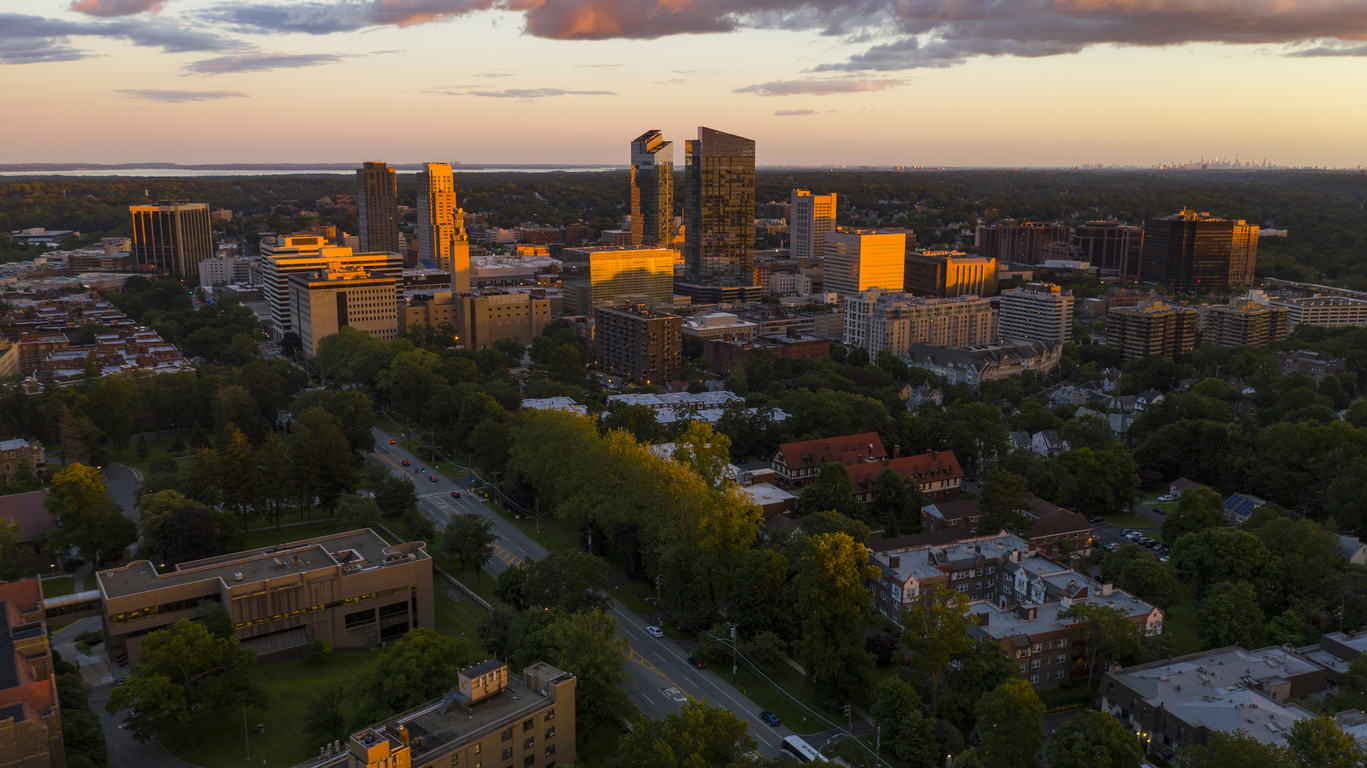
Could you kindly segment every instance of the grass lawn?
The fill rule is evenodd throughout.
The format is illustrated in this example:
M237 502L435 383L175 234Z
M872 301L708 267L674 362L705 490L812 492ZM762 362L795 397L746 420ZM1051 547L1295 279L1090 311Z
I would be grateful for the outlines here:
M1109 515L1104 517L1104 522L1109 525L1119 528L1142 529L1156 529L1160 526L1152 521L1133 515L1117 514L1115 515Z
M273 528L265 530L256 530L246 535L244 550L254 549L292 542L331 534L340 532L340 528L335 522L327 521L298 526L282 527L278 532Z
M247 717L251 725L250 744L253 766L260 759L267 768L286 768L317 756L320 743L301 733L301 725L308 700L313 693L331 687L349 685L379 660L379 652L334 653L326 665L308 665L302 659L258 665L252 672L255 682L266 691L268 708L264 710L248 710ZM204 768L240 768L246 763L241 707L237 710L203 718L196 730L197 744L192 749L186 734L170 734L160 740L175 757ZM254 726L259 723L265 724L265 734L258 734Z
M138 437L134 437L124 449L111 452L112 461L131 467L135 467L145 475L149 473L151 460L157 456L168 455L169 449L174 442L177 432L170 430L163 430L161 440L152 439L152 433L148 433L147 445L148 453L147 458L138 458L137 451ZM179 466L183 467L189 464L191 458L188 449L173 456ZM188 436L188 432L181 432L182 442Z
M43 598L53 598L72 594L76 591L73 577L67 576L41 580Z
M769 711L778 715L782 723L795 733L802 734L814 733L834 727L820 720L793 700L795 700L835 721L833 716L821 711L805 687L805 680L784 663L770 668L763 668L769 679L781 684L788 695L779 692L744 666L738 666L735 687L757 705L760 710ZM727 681L731 679L729 663L708 666L710 671ZM796 681L796 686L781 678L783 674L777 666L786 667Z
M445 594L445 590L454 588L442 578L438 577L433 580L434 590L434 606L436 618L436 628L441 632L469 640L478 655L485 652L476 632L477 625L489 616L488 611L471 599L455 600Z
M1165 614L1164 625L1164 636L1171 644L1173 655L1182 655L1202 650L1195 602L1189 592L1184 591L1180 601L1169 607Z
M88 574L84 579L82 591L92 591L98 589L98 581L97 574L92 571L92 573Z

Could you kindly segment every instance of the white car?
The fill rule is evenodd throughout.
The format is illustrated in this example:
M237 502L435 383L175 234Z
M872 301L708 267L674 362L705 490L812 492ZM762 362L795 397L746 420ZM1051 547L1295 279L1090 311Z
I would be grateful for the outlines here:
M665 636L663 632L658 626L647 626L646 629L647 634L654 638L661 638Z

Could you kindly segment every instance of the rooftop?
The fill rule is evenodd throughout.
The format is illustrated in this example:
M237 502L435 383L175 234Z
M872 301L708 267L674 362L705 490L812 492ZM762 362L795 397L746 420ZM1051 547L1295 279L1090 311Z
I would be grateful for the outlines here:
M784 503L797 497L769 483L762 483L738 488L741 493L746 495L757 505L761 506L778 503Z
M1123 591L1115 590L1108 594L1101 594L1100 590L1094 592L1089 588L1087 597L1068 598L1037 603L1025 604L1014 609L1001 607L990 601L984 600L971 602L969 607L970 613L985 615L986 623L969 627L970 633L977 637L999 638L1035 635L1067 628L1076 622L1059 618L1059 614L1069 609L1073 604L1086 603L1105 605L1125 611L1128 617L1147 616L1154 610L1153 606ZM1035 610L1035 618L1026 618L1020 608L1031 608ZM1076 574L1077 580L1086 579L1080 574Z
M903 548L881 550L873 553L872 560L885 570L890 571L901 581L932 578L942 574L941 565L973 561L979 556L989 559L1005 559L1013 550L1028 551L1030 546L1027 541L1013 534L1003 531L997 534L953 539L938 546L936 541L918 539ZM894 567L890 565L892 557L898 557L898 565Z

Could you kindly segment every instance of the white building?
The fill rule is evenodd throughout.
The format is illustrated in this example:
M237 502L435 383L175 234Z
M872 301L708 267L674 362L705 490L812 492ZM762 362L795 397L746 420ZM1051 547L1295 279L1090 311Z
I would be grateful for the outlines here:
M771 295L779 297L804 296L812 293L812 281L807 275L796 273L788 273L776 272L771 274L769 288Z
M1022 287L1002 291L999 306L999 330L1002 338L1039 340L1055 342L1061 344L1067 342L1071 336L1074 298L1070 291L1066 291L1055 285L1044 283L1032 283Z
M262 275L256 259L249 257L235 257L223 258L208 258L200 262L200 286L205 288L217 285L237 284L250 285L260 284Z
M795 259L800 258L819 258L824 256L825 235L835 229L837 202L837 194L823 195L814 195L804 190L793 190L791 194L790 217L791 257Z
M736 314L718 312L686 318L682 326L682 334L704 339L725 338L736 340L752 340L756 338L759 324L741 320Z
M844 298L845 327L843 344L867 348L871 357L880 351L886 350L896 355L906 354L915 343L951 347L970 347L994 343L997 337L996 311L992 309L990 300L976 296L965 296L943 299L927 298L873 288Z

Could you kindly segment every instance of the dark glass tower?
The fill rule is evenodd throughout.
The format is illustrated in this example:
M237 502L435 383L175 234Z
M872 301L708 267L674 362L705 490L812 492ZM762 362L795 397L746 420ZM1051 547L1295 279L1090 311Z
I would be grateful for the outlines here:
M1169 290L1223 289L1230 285L1232 246L1235 222L1210 218L1205 214L1185 210L1173 216L1145 221L1140 276L1143 281L1160 283Z
M214 250L208 204L179 201L161 201L156 205L130 205L133 225L132 245L135 263L141 267L150 267L162 272L190 275L199 273L199 262L214 256Z
M672 142L664 141L660 130L651 130L631 142L631 223L632 245L652 247L670 247L672 243L673 203L673 165Z
M686 283L697 286L752 286L754 282L755 153L755 141L699 126L697 141L685 141L684 223L685 231L685 263Z
M357 169L359 235L361 252L399 252L397 209L397 191L395 171L387 167L385 163L366 161L361 169Z
M1138 277L1140 272L1142 232L1138 227L1127 226L1114 221L1092 221L1075 227L1072 243L1081 249L1083 258L1094 267L1117 270L1124 277Z

